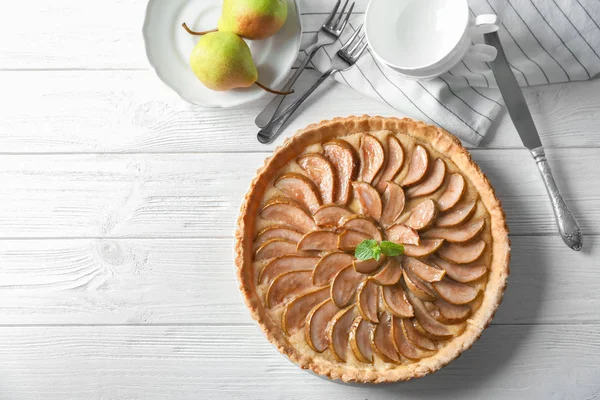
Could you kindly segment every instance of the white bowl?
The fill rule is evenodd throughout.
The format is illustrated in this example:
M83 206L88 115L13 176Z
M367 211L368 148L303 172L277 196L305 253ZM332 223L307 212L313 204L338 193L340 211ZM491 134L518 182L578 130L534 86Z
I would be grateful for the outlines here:
M148 0L143 32L148 60L160 79L187 101L193 104L211 107L233 107L256 100L266 93L255 85L248 88L238 89L222 92L209 90L195 76L189 65L190 54L200 37L188 34L181 26L184 21L193 30L208 30L216 27L221 12L222 0ZM247 40L257 67L259 80L264 85L276 88L286 78L300 51L302 27L298 8L295 0L288 0L288 17L282 29L274 35L264 40Z

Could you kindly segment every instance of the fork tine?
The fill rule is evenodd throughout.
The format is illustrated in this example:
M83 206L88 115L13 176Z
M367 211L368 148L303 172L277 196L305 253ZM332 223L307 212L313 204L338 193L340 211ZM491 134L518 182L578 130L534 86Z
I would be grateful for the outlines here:
M360 26L353 34L348 40L340 49L340 51L344 51L347 50L348 47L350 47L356 38L360 33L363 25L361 24Z
M345 0L345 2L334 24L331 25L332 28L337 30L337 26L340 24L341 20L344 15L349 0Z
M351 16L355 3L353 2L344 20L341 25L342 26L336 26L336 29L341 32L344 30L348 21Z
M369 43L365 42L362 47L352 54L351 57L356 60L361 56L364 51L368 46L368 44Z
M331 22L332 22L336 14L340 4L341 4L341 0L337 0L337 1L332 11L327 19L323 25L324 26L331 26Z
M352 55L354 52L358 47L358 46L362 44L365 37L365 34L362 34L359 39L360 40L355 41L354 45L346 52L350 55Z

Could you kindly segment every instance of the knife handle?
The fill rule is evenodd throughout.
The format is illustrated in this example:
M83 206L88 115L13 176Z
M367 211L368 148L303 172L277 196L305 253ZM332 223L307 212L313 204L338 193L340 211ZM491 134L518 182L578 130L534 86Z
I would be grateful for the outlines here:
M573 250L578 251L582 249L582 233L579 225L566 204L557 186L552 174L550 166L545 155L544 148L541 146L530 150L531 153L540 171L552 204L559 231L564 242Z

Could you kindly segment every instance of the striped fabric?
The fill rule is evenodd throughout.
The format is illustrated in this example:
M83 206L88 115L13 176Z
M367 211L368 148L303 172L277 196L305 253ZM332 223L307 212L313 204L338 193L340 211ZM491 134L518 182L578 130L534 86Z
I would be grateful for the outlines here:
M507 57L521 86L528 86L589 79L600 73L600 0L469 0L472 15L496 13L502 21L499 34ZM463 61L441 77L428 81L415 81L403 78L387 67L376 62L369 48L354 68L336 76L337 80L371 97L384 102L408 116L436 124L451 132L469 144L478 145L502 108L502 100L489 65L473 61ZM363 21L364 15L359 13L351 18L350 23L342 35L341 40L319 51L313 59L313 66L321 71L325 71L336 51Z

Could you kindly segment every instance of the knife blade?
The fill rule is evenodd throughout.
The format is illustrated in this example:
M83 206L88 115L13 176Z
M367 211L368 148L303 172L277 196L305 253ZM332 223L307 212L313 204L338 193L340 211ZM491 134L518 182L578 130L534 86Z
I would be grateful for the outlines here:
M554 179L542 145L540 137L521 89L512 71L501 44L498 31L484 34L485 43L496 48L498 57L489 63L504 101L509 115L523 143L530 151L539 169L552 204L559 231L564 242L576 252L582 249L582 234L579 225L573 216L562 196Z

